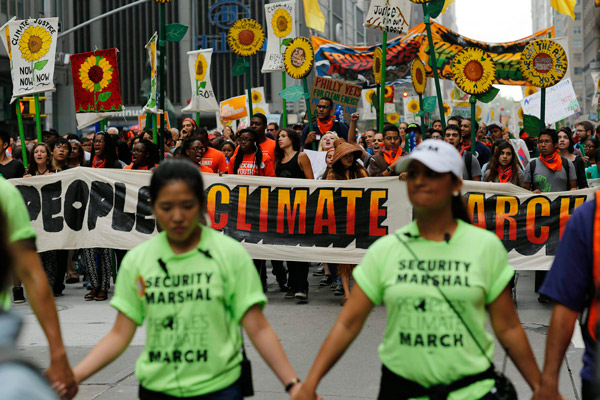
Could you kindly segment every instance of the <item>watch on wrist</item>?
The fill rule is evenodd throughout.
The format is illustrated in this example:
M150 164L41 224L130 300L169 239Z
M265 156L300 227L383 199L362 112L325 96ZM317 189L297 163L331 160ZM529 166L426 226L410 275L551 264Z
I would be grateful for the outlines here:
M297 378L292 379L285 387L285 391L288 392L298 383L301 382L299 378L295 377Z

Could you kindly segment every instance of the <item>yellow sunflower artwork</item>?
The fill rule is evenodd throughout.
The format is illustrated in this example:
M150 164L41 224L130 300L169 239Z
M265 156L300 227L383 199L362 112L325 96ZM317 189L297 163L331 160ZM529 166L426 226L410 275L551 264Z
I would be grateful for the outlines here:
M260 23L252 19L240 19L233 24L230 28L227 35L227 42L232 51L236 54L242 56L251 56L257 53L263 46L265 39L265 33Z
M412 62L411 67L411 78L413 86L415 90L418 94L424 94L426 87L426 83L427 83L425 66L421 60L417 58Z
M269 114L266 112L261 108L253 108L253 112L256 113L260 113L264 115Z
M518 111L518 115L520 120L523 120L523 109L520 107Z
M465 48L455 55L452 64L452 70L456 84L463 92L473 95L482 94L487 92L492 86L496 77L496 66L491 56L482 50L477 48Z
M369 90L368 90L365 96L366 99L368 103L373 104L373 98L376 94L376 90L371 89Z
M112 78L113 69L109 62L104 57L96 56L89 56L82 65L79 71L80 76L83 88L91 92L97 92L101 91L108 86Z
M525 97L528 97L534 94L538 91L536 87L532 86L527 86L525 90Z
M195 77L196 81L201 82L205 80L205 78L208 68L208 64L203 54L199 53L195 64Z
M293 24L292 17L288 11L283 8L280 8L275 11L271 21L271 25L273 29L275 35L280 38L284 38L288 36L291 32Z
M400 116L397 112L392 113L388 114L387 113L386 119L388 123L395 124L399 122Z
M32 63L37 61L48 53L50 49L52 41L52 38L49 32L44 28L40 26L29 26L22 35L19 41L19 46L23 59Z
M409 112L414 113L418 113L420 110L420 106L419 101L413 99L409 102L407 107Z
M382 57L383 59L382 49L378 47L376 47L373 54L373 68L374 80L376 84L381 84L382 72Z
M443 103L444 114L445 116L449 116L451 112L451 108L450 107L447 103Z
M476 105L476 116L475 116L477 120L480 118L482 111L481 107L478 105Z
M256 90L255 90L251 92L251 99L253 104L257 104L261 102L262 100L262 96L260 92Z
M310 72L314 64L314 50L310 41L303 37L299 37L292 40L287 47L284 54L284 67L289 76L295 79L301 79L307 76Z

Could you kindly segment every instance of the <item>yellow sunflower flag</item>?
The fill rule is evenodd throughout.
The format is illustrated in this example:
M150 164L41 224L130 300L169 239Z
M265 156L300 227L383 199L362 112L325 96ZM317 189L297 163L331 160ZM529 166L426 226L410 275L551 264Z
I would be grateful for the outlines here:
M577 0L551 0L551 6L560 13L565 15L569 15L575 21L575 17L574 8L576 4Z
M312 28L321 32L325 32L325 18L318 3L318 0L303 0L305 17L305 20L307 27Z
M442 12L442 14L444 14L449 6L455 1L453 0L445 0L445 2Z
M185 113L203 112L211 112L218 111L220 108L212 87L210 74L213 49L204 49L188 52L188 63L190 78L190 83L192 91L192 97L189 104L181 111Z
M268 3L264 5L265 15L265 25L267 33L267 43L265 56L261 71L263 73L285 71L283 60L283 56L285 49L284 40L297 37L295 20L296 8L295 1L283 1L275 3Z

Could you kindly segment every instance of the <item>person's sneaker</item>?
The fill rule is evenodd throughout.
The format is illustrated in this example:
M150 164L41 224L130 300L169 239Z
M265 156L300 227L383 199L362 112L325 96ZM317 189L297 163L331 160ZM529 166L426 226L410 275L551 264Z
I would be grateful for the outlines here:
M337 285L334 291L334 295L339 296L344 295L344 290L342 285Z
M15 304L25 303L26 300L25 300L23 288L22 286L15 286L17 287L13 287L13 300Z
M313 271L313 276L323 276L325 274L323 266L322 265L316 269L314 273Z
M298 291L300 292L296 292L294 297L301 302L305 302L308 301L308 295L307 291Z
M334 291L337 287L339 285L335 282L332 282L330 286L330 290Z
M284 297L284 299L293 299L295 297L295 293L292 289L288 290Z
M331 285L332 281L332 279L330 275L324 275L323 278L321 278L319 285L321 287L327 286Z

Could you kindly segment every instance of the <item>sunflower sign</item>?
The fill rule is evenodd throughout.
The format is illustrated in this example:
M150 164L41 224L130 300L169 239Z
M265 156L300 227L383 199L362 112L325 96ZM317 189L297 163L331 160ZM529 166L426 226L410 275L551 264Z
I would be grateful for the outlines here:
M261 113L265 115L269 114L269 109L268 104L266 101L264 87L257 87L251 89L251 93L249 98L252 104L253 113ZM248 91L245 89L245 95L248 96ZM248 109L249 109L248 104L248 100L246 103Z
M41 19L15 20L8 24L7 41L8 51L11 57L12 65L13 98L42 92L54 89L53 77L54 73L56 42L58 31L58 18L45 18Z
M283 43L285 39L296 37L295 20L295 1L285 1L283 2L265 4L265 18L267 30L267 45L265 57L263 65L261 69L262 73L284 71L283 56L286 47Z
M190 102L181 112L219 111L219 107L212 86L210 76L210 68L213 49L207 49L188 52L188 62L190 74L190 79L192 91L192 98Z
M158 63L157 54L157 41L158 37L157 32L155 32L145 47L147 51L150 64L150 68L151 88L148 100L144 108L144 112L148 112L156 114L158 113L158 103L157 84L158 78L157 67Z

